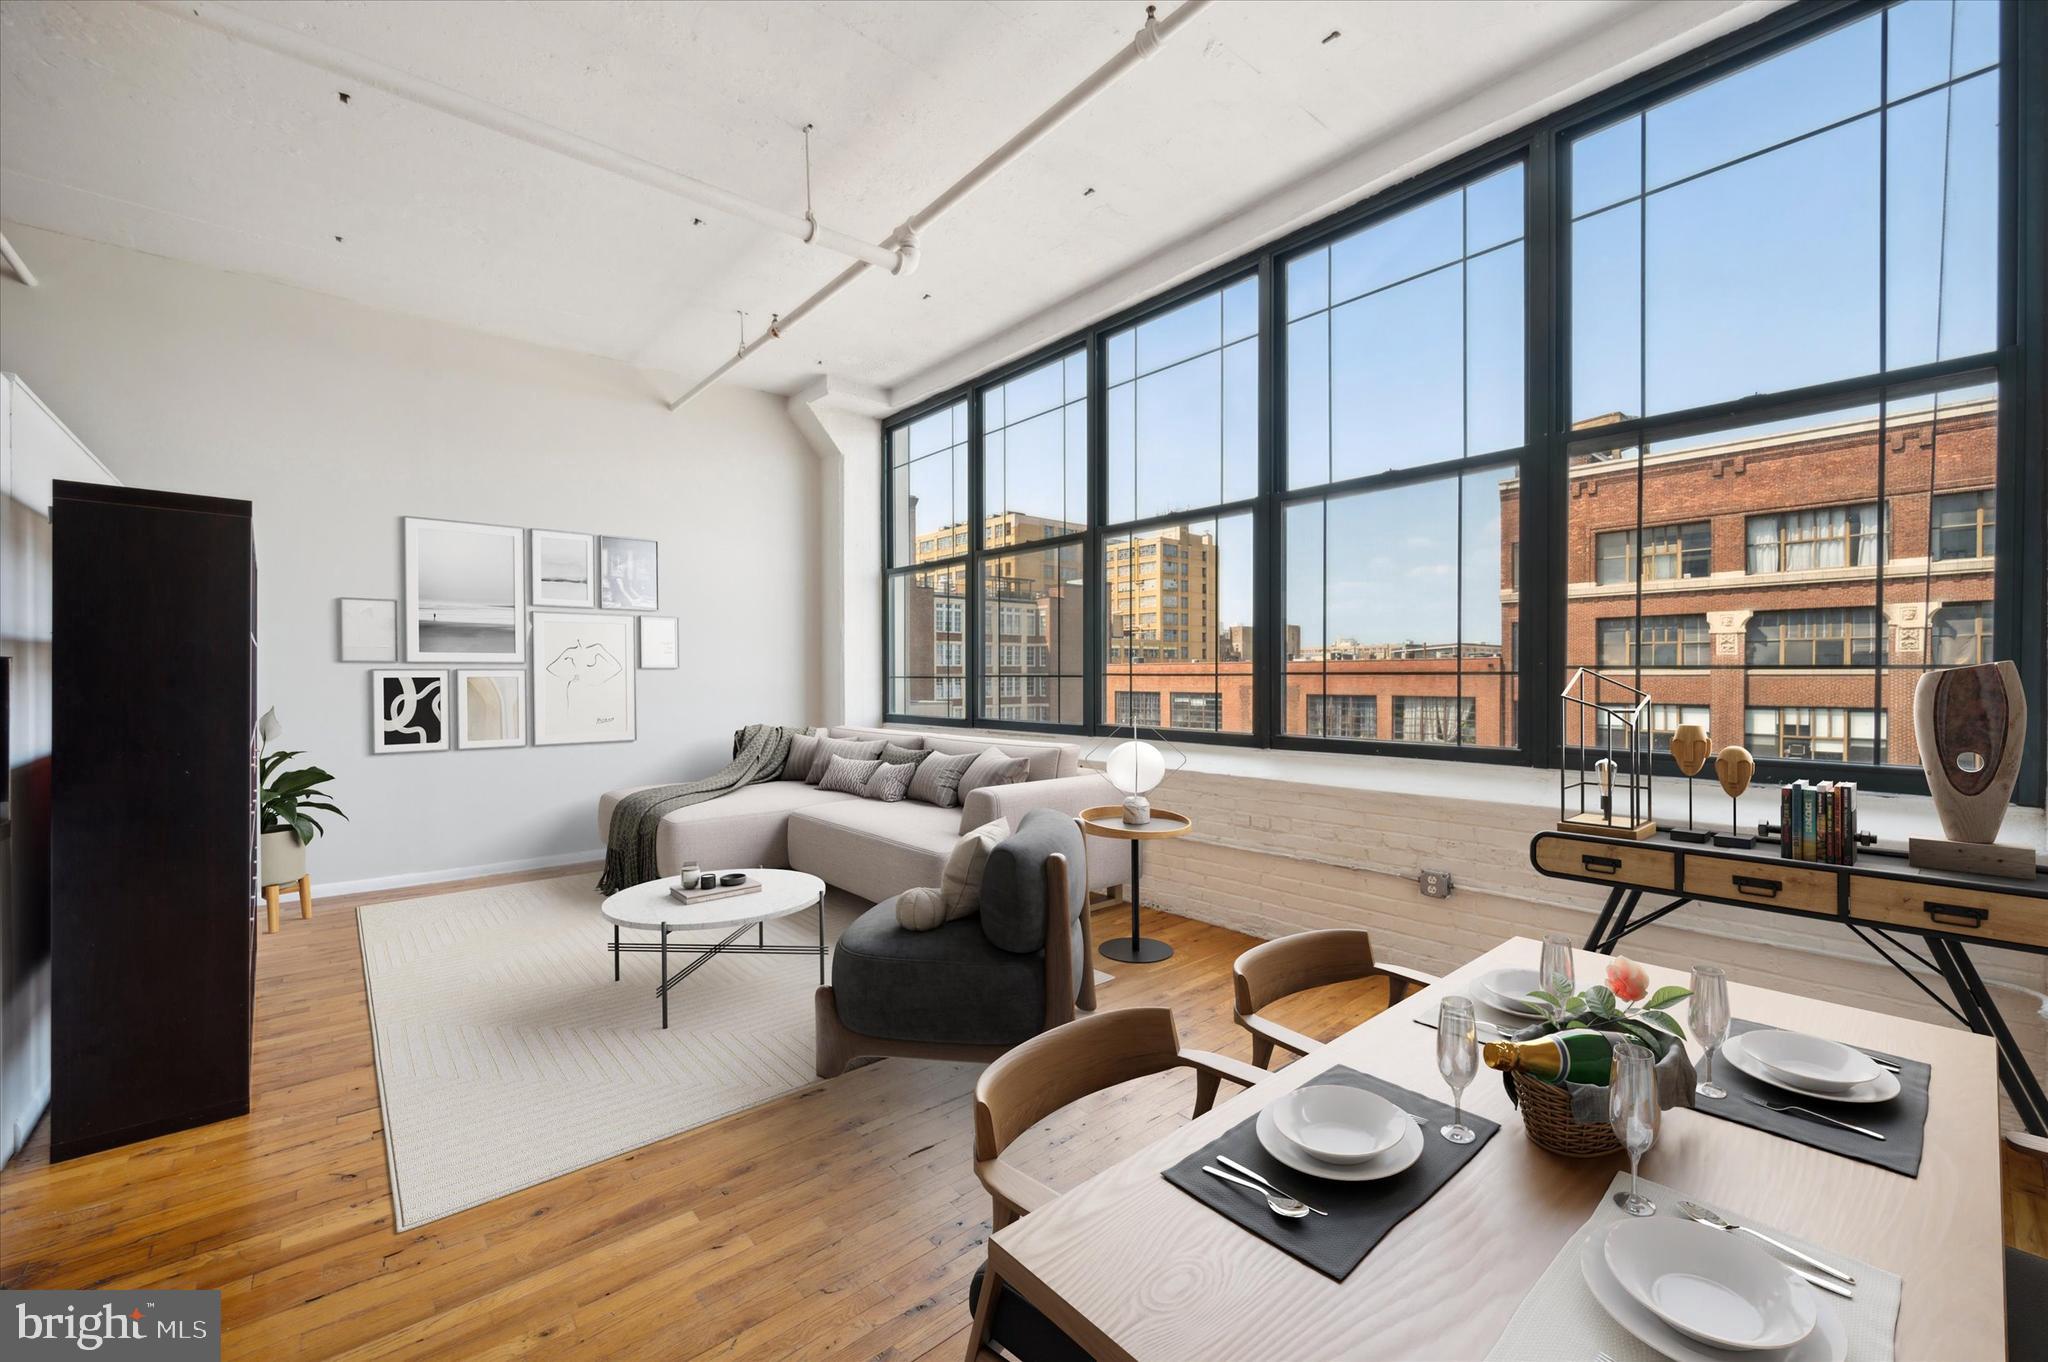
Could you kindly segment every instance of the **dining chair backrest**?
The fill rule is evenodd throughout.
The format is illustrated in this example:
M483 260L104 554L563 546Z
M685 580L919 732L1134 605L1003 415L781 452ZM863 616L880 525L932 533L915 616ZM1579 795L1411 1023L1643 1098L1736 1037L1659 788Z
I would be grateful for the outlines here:
M1099 1012L1051 1029L1009 1050L985 1070L975 1089L976 1160L996 1159L1018 1136L1063 1107L1094 1093L1180 1065L1179 1035L1170 1008L1148 1007Z
M1253 1065L1264 1069L1275 1045L1301 1055L1317 1045L1312 1039L1255 1015L1278 1000L1322 986L1376 977L1387 979L1389 1005L1400 1001L1410 992L1436 982L1434 976L1376 961L1368 931L1338 928L1303 932L1270 940L1239 955L1233 968L1235 1021L1253 1034Z

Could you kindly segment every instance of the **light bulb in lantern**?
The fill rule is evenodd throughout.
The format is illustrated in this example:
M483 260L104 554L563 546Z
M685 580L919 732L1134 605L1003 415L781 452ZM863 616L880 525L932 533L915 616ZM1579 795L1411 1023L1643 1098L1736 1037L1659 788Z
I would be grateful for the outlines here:
M1165 761L1157 749L1141 741L1128 741L1111 751L1105 765L1105 775L1112 785L1126 796L1123 802L1124 820L1127 824L1141 825L1150 821L1151 807L1145 795L1160 783L1165 773Z

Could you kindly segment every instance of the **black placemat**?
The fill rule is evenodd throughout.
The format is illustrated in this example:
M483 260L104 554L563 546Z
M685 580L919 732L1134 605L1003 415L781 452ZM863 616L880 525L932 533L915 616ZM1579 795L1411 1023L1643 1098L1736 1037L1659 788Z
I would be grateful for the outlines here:
M1754 1079L1718 1053L1712 1065L1712 1080L1730 1094L1724 1099L1695 1098L1695 1110L1915 1178L1924 1153L1924 1129L1931 1072L1929 1064L1855 1046L1869 1056L1898 1065L1901 1093L1891 1101L1880 1103L1844 1103L1803 1095ZM1775 1112L1755 1104L1750 1098L1805 1107L1885 1135L1882 1142L1795 1114ZM1735 1018L1730 1025L1729 1036L1776 1028Z
M1456 1146L1438 1135L1438 1128L1451 1120L1452 1107L1372 1076L1337 1065L1307 1085L1331 1083L1364 1088L1425 1119L1423 1153L1412 1167L1388 1178L1362 1183L1311 1178L1267 1154L1255 1132L1256 1116L1246 1120L1161 1174L1165 1179L1211 1209L1334 1280L1342 1281L1395 1225L1428 1200L1500 1130L1498 1124L1466 1112L1464 1122L1478 1137L1470 1144ZM1295 1220L1279 1217L1249 1191L1201 1172L1203 1164L1215 1164L1220 1153L1252 1168L1291 1193L1328 1212Z

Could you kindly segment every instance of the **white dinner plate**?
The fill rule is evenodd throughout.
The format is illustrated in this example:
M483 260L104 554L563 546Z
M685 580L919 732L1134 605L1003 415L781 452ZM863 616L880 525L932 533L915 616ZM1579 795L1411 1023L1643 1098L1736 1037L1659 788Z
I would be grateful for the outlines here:
M1607 1233L1605 1253L1609 1270L1633 1298L1669 1326L1711 1347L1747 1352L1784 1351L1805 1338L1815 1328L1818 1305L1813 1287L1753 1242L1721 1230L1665 1215L1620 1222Z
M1279 1132L1270 1103L1258 1116L1255 1131L1263 1147L1287 1167L1310 1177L1335 1181L1359 1182L1383 1179L1404 1171L1418 1161L1425 1147L1422 1127L1404 1116L1402 1120L1407 1129L1392 1148L1360 1164L1346 1165L1329 1164L1312 1159Z
M1539 1006L1525 995L1540 987L1539 972L1534 969L1505 968L1490 971L1473 981L1474 990L1481 1001L1499 1010L1521 1017L1540 1018L1543 1014Z
M1848 1338L1838 1302L1832 1297L1819 1297L1815 1329L1802 1340L1788 1349L1741 1354L1699 1343L1665 1324L1626 1291L1608 1265L1605 1252L1607 1236L1616 1226L1612 1223L1590 1230L1583 1240L1580 1258L1582 1274L1597 1302L1621 1327L1657 1353L1676 1362L1730 1362L1731 1357L1743 1357L1758 1362L1846 1362Z
M1785 1076L1763 1065L1749 1054L1745 1045L1748 1033L1727 1037L1717 1053L1717 1063L1725 1060L1750 1077L1793 1094L1826 1102L1858 1104L1873 1104L1887 1102L1898 1096L1901 1086L1899 1076L1880 1066L1877 1079L1840 1092L1822 1092L1798 1085Z
M1344 1165L1361 1164L1393 1147L1412 1123L1401 1109L1375 1092L1342 1084L1323 1083L1304 1086L1281 1096L1270 1105L1277 1129L1298 1149L1321 1162Z
M1860 1051L1825 1038L1787 1030L1765 1029L1744 1033L1744 1050L1751 1059L1788 1081L1812 1091L1834 1093L1843 1092L1874 1081L1881 1070L1878 1064Z

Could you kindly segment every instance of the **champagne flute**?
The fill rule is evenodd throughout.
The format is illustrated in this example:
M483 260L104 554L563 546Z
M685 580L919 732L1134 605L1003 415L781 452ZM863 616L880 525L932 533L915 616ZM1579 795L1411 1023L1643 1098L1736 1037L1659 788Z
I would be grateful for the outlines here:
M1613 1045L1610 1075L1610 1125L1630 1156L1631 1182L1628 1192L1616 1192L1614 1202L1632 1216L1645 1217L1655 1214L1655 1204L1639 1194L1639 1165L1642 1155L1654 1145L1658 1129L1659 1111L1654 1058L1648 1048L1632 1042L1617 1042Z
M1455 1144L1471 1143L1477 1136L1462 1122L1462 1093L1476 1074L1478 1054L1476 1021L1472 1000L1461 995L1444 998L1440 1006L1437 1034L1437 1060L1440 1073L1452 1088L1454 1097L1453 1123L1440 1128L1441 1137Z
M1569 937L1562 934L1550 934L1543 939L1539 975L1539 986L1555 995L1561 1002L1576 992L1573 944Z
M1689 1010L1689 1020L1694 1036L1703 1047L1702 1080L1695 1089L1698 1095L1711 1099L1723 1099L1729 1094L1711 1081L1711 1068L1715 1053L1726 1037L1730 1023L1726 975L1721 968L1709 965L1693 966L1690 979L1691 995Z

